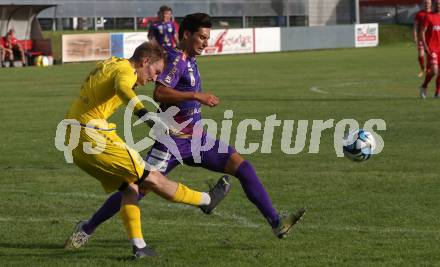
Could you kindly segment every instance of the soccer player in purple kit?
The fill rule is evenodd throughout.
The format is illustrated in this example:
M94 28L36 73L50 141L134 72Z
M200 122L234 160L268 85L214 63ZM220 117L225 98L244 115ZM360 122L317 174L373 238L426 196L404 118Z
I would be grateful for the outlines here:
M185 165L200 167L217 172L223 172L235 176L240 182L242 187L248 198L260 211L271 227L274 234L279 238L284 238L296 223L303 217L305 210L301 208L295 212L284 215L280 215L273 206L270 198L250 162L244 159L234 148L223 143L219 140L214 140L196 124L201 120L201 105L213 107L219 104L219 99L214 95L202 92L201 80L197 65L196 56L201 54L207 45L210 35L211 21L209 15L202 13L194 13L186 16L182 22L179 31L179 46L175 49L167 49L167 62L166 67L156 81L156 87L154 93L155 100L161 103L162 110L172 106L177 106L180 110L174 118L178 123L193 119L188 126L178 132L171 132L171 136L178 148ZM179 163L175 156L170 154L166 146L156 141L145 160L151 165L159 166L159 171L166 174L176 167ZM103 218L109 218L118 212L121 198L120 193L114 193L103 205L87 223L85 231L90 236L93 232L104 220L93 220L96 214L107 214ZM195 162L193 155L195 150L199 150L207 142L213 142L214 146L210 150L201 152L201 162ZM194 144L190 144L196 139L201 140L199 146L194 148ZM227 147L227 153L219 153L220 146ZM208 214L212 211L201 207L202 211Z
M150 27L148 35L149 40L157 42L160 45L165 48L172 48L176 47L178 40L177 34L176 27L172 19L172 9L165 5L160 7L158 13L159 21L152 24Z

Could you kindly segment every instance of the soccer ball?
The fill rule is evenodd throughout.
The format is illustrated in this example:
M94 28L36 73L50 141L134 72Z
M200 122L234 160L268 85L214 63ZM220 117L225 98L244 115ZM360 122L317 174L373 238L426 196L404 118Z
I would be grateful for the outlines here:
M360 162L365 161L371 158L376 147L376 143L373 136L370 132L364 131L363 129L359 129L349 134L344 138L343 145L343 150L344 154L347 158L356 162Z
M44 67L51 65L53 65L53 58L50 56L44 56L40 55L36 57L35 56L34 62L35 66Z
M43 56L42 60L41 61L41 66L45 67L48 66L49 66L49 58L47 56Z

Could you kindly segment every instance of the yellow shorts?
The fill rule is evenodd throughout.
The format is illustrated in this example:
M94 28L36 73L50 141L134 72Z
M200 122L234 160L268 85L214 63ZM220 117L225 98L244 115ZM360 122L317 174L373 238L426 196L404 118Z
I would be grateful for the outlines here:
M127 146L123 140L117 135L116 130L105 130L88 129L81 127L78 146L72 151L73 160L77 166L101 182L103 188L108 193L118 190L123 183L133 183L139 180L143 176L145 164L144 161L137 151ZM84 145L93 148L95 154L85 153Z

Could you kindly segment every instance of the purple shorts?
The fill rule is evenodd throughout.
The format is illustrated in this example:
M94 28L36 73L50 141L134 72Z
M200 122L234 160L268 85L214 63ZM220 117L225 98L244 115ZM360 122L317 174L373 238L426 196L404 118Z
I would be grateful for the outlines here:
M198 141L192 138L182 138L172 137L176 144L182 161L185 165L197 167L202 167L209 170L223 173L227 162L231 155L236 152L234 148L219 140L214 139L204 132ZM178 160L165 145L156 141L146 156L146 163L163 174L167 174L179 164ZM204 151L203 146L207 145L207 141L212 144L211 148Z

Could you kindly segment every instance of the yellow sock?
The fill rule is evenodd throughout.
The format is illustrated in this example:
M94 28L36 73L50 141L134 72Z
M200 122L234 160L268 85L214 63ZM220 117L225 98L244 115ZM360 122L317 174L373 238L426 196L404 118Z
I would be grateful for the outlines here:
M143 239L142 231L141 229L140 210L138 206L137 205L133 205L127 204L129 205L123 205L121 208L120 212L122 220L126 229L127 234L130 239L136 238L140 238Z
M180 183L179 182L177 190L171 201L181 203L197 206L201 204L202 197L202 193L198 191L193 190Z

